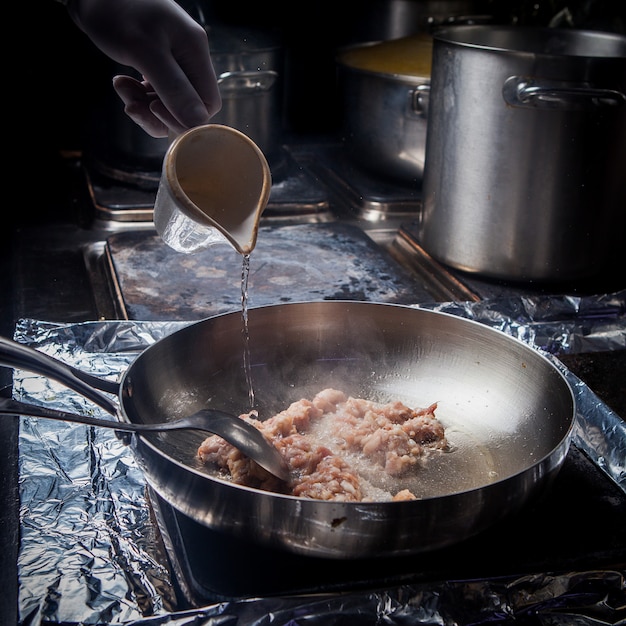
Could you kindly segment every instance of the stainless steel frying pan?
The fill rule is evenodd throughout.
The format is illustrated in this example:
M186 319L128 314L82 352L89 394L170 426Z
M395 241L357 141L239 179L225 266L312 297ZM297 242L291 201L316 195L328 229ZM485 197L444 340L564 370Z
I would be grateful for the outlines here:
M522 342L480 324L446 314L397 305L360 302L326 301L267 306L249 310L250 362L255 405L263 419L329 386L352 395L378 401L400 400L415 408L438 402L437 416L444 424L453 449L409 479L419 498L415 501L346 503L320 501L281 495L234 485L196 462L195 454L203 434L178 432L132 437L131 446L149 484L173 507L205 526L298 554L329 558L367 558L411 555L447 546L479 533L514 512L545 491L560 468L569 448L575 413L574 398L566 379L549 360ZM173 419L207 407L240 414L250 410L249 389L245 370L241 312L212 317L179 330L143 351L124 373L118 387L108 382L99 388L118 393L119 418L133 423L153 423Z

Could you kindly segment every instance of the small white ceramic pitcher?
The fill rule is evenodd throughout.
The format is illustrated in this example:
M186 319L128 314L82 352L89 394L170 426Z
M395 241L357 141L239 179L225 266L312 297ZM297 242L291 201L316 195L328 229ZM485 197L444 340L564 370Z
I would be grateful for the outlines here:
M251 139L236 129L224 125L210 124L190 129L174 139L166 152L154 207L154 223L157 231L165 243L179 252L192 253L218 243L228 242L242 255L250 254L256 244L260 217L268 202L271 186L271 174L265 156Z

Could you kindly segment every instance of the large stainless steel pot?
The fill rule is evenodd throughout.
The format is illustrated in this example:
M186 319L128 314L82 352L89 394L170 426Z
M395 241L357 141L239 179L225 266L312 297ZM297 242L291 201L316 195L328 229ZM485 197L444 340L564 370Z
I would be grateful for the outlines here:
M370 0L351 15L351 38L354 43L397 39L421 33L430 32L435 28L452 24L483 23L493 19L489 13L494 9L488 0Z
M432 37L426 33L390 41L365 44L343 50L338 57L338 76L343 112L344 142L352 158L361 165L377 175L385 176L406 182L421 183L424 168L432 47Z
M346 503L303 499L241 487L217 477L196 463L195 452L204 435L191 433L133 437L131 445L150 485L173 507L207 527L293 553L328 558L363 558L411 555L447 546L479 533L543 493L563 463L569 447L574 416L574 397L563 375L548 359L519 341L480 324L445 314L398 305L358 302L326 301L260 307L249 311L250 363L256 402L261 419L330 385L354 396L377 400L398 399L418 408L438 401L437 414L456 450L448 454L424 482L429 494L415 501ZM119 419L135 423L160 422L208 407L239 413L250 410L246 373L243 366L242 314L230 313L195 323L157 342L139 355L125 372L119 385L71 371L63 382L83 392L76 381L85 380L90 399L100 401L94 386L119 395ZM0 352L0 363L14 365L10 355ZM106 395L100 405L112 404Z
M525 281L579 279L606 269L614 249L623 249L626 225L626 36L596 32L510 27L460 26L436 32L434 42L424 181L424 208L419 235L424 248L437 259L457 268L495 278Z

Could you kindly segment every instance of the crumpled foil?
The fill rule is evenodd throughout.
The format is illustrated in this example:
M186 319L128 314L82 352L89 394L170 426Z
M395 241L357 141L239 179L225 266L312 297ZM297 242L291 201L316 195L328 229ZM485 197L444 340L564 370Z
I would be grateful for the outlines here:
M19 451L21 545L18 558L20 619L23 624L37 624L47 621L92 624L129 622L145 616L169 612L175 608L175 597L170 574L145 495L145 480L130 451L117 437L114 431L76 424L23 417L20 424ZM183 325L179 324L90 323L64 326L24 319L16 325L15 339L78 368L101 377L116 380L141 350ZM28 372L14 371L13 396L26 402L107 419L113 418L89 401L52 380Z
M130 451L111 430L23 417L19 437L21 542L18 559L20 624L26 625L52 623L150 625L297 625L422 624L430 626L460 626L514 623L524 624L593 626L625 624L626 609L624 573L611 571L581 572L557 576L542 574L506 580L458 581L397 587L373 592L322 594L308 597L250 598L191 609L178 607L173 575L145 494L146 483ZM558 361L558 354L626 348L626 292L598 297L518 298L495 302L418 305L479 321L523 340L555 361L569 381L576 396L578 415L574 441L626 492L626 434L624 422ZM14 338L98 377L116 379L144 348L185 326L186 322L88 322L68 325L32 320L19 320ZM14 398L27 402L109 419L101 409L55 382L17 369L14 375Z
M441 311L477 321L515 337L536 348L554 355L585 353L626 349L626 289L615 293L595 296L517 296L484 300L477 302L453 302L418 305L422 308Z

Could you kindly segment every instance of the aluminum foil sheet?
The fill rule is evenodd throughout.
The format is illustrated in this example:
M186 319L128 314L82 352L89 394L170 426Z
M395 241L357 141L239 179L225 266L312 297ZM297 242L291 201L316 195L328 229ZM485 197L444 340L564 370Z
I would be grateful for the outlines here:
M475 302L452 302L420 305L420 307L441 311L480 322L509 334L540 350L555 355L585 353L626 349L626 289L615 293L596 296L569 296L531 297L519 296Z
M190 611L178 606L172 572L145 494L146 483L129 449L110 430L23 417L19 436L20 490L19 611L21 625L41 624L214 625L418 624L452 626L504 623L600 625L624 623L626 583L622 572L581 572L567 576L540 575L512 580L465 581L403 587L373 592L280 598L261 598L219 603ZM579 413L574 442L584 449L622 489L626 489L626 434L623 421L558 361L558 354L580 349L614 350L626 347L624 293L590 300L571 298L537 302L521 299L492 306L485 304L440 304L427 307L475 319L522 339L556 360L575 391ZM139 352L165 336L185 326L186 322L89 322L66 325L34 320L19 320L14 338L92 374L117 379ZM27 372L14 371L14 397L25 402L110 418L88 401L52 381ZM571 314L564 323L563 311Z
M141 626L394 626L501 626L507 624L518 626L623 626L625 580L622 573L607 571L599 571L566 576L535 575L512 580L474 581L408 586L368 593L338 594L284 598L252 599L245 601L222 603L196 610L141 621Z
M175 597L165 555L145 495L145 480L130 451L111 430L23 417L19 436L20 546L18 561L20 618L23 624L57 623L120 624L134 621L144 616L171 612L175 607ZM67 363L104 378L116 379L142 349L178 328L181 324L88 323L67 326L24 320L17 324L15 338ZM111 419L106 413L82 397L51 380L27 372L15 371L13 397L35 404Z

